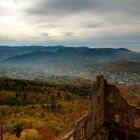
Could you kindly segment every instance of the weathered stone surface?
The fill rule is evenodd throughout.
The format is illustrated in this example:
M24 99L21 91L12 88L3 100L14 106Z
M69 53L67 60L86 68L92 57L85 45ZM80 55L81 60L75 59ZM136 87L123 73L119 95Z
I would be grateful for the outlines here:
M103 75L99 75L98 77L97 75L97 79L93 85L89 93L90 99L90 108L89 113L84 116L80 119L78 120L76 125L72 132L63 139L66 140L140 140L140 128L136 128L134 125L134 121L135 115L139 116L140 118L140 108L138 107L129 105L121 95L120 91L119 90L115 85L111 85L107 83L108 82L104 79Z

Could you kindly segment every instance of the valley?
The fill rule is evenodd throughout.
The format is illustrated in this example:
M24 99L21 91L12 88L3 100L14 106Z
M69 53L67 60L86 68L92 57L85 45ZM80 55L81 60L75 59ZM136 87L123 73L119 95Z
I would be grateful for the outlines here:
M97 74L103 74L108 81L118 86L124 99L131 104L138 106L140 106L140 93L139 89L140 77L140 53L123 48L113 49L106 48L98 49L85 47L73 48L75 47L56 46L52 47L46 46L4 47L0 47L1 52L0 65L0 105L1 133L4 140L25 140L29 133L31 138L41 140L61 140L63 136L73 129L77 120L89 111L89 92ZM140 124L139 118L136 123Z
M4 47L0 46L1 53L0 70L0 75L12 78L31 80L47 80L54 79L62 80L72 77L81 77L93 80L99 72L103 74L112 82L117 83L129 83L131 84L136 83L140 83L140 53L136 52L123 48L114 49L110 48L100 48L78 47L54 46L32 46L10 47Z

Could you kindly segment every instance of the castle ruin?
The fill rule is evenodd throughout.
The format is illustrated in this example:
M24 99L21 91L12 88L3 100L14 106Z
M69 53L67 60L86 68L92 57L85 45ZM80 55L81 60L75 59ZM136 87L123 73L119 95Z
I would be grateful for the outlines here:
M135 119L140 116L140 107L135 106L128 104L126 100L122 97L120 92L118 88L115 86L107 83L107 82L102 75L98 75L100 76L97 76L97 79L93 85L89 93L90 105L90 109L87 114L78 120L74 128L70 133L65 136L63 140L140 140L140 128L138 128L135 124Z

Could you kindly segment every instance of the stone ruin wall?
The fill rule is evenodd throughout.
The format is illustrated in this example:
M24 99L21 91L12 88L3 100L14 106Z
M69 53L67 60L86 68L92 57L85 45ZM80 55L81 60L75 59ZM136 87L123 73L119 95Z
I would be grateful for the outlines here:
M139 116L140 118L140 108L138 107L129 105L124 99L121 95L119 90L116 86L108 84L107 82L102 75L98 75L100 76L97 76L97 79L93 85L89 93L90 101L90 109L88 113L77 121L75 127L69 134L65 136L63 140L116 140L125 140L138 139L140 140L140 128L136 128L134 125L134 119L135 115Z

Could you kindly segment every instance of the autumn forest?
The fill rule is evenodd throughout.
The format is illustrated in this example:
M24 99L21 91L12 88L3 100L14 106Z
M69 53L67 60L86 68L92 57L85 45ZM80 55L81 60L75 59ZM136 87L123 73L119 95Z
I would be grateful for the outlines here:
M70 80L65 83L61 83L60 81L53 82L53 83L41 81L36 81L20 80L5 78L0 78L0 109L1 131L1 139L8 140L24 140L28 138L42 140L50 140L61 139L62 136L71 130L74 126L76 120L86 113L88 106L87 97L88 99L88 93L90 86L91 81L82 78Z

